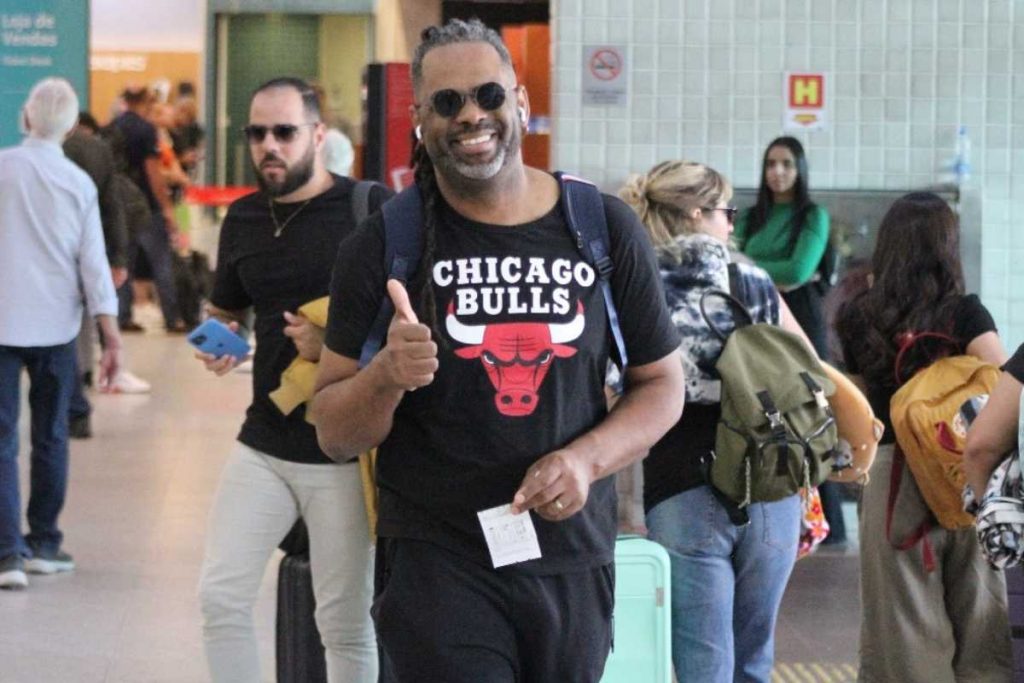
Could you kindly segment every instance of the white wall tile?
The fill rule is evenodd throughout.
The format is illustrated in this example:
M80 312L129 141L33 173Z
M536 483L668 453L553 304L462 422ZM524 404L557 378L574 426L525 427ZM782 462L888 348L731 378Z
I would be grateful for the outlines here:
M815 187L908 189L949 181L957 126L967 125L973 144L974 185L984 190L984 279L981 293L1013 346L1024 339L1024 271L1008 267L1024 261L1024 232L1012 218L1024 215L1024 0L588 0L560 0L552 5L555 45L553 166L584 172L605 186L621 182L631 170L644 170L663 158L687 157L710 162L740 186L756 185L763 143L782 132L783 70L818 69L830 74L828 131L802 135L815 173ZM629 107L582 107L581 102L580 46L593 40L629 45Z

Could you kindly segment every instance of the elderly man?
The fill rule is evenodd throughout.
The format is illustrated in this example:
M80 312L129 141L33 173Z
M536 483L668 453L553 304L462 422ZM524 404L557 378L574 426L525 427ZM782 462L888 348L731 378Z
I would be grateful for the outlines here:
M120 363L121 341L116 323L117 303L111 272L105 254L96 187L85 173L66 158L60 145L75 127L79 101L67 80L50 78L34 86L22 111L27 137L21 146L0 151L0 226L0 328L0 588L24 588L27 584L26 572L47 574L74 569L74 561L61 547L63 536L56 523L65 499L68 463L68 405L75 381L75 340L81 324L83 299L98 322L106 344L100 364L101 383L116 373ZM20 373L26 367L31 384L29 403L32 414L31 489L27 514L30 534L21 535L17 456Z

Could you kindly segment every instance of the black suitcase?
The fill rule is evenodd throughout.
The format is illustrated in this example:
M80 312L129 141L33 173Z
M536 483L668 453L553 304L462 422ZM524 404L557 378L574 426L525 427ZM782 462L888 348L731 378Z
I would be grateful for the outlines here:
M315 621L315 602L308 554L285 555L280 564L278 582L276 626L276 667L278 683L326 683L327 679L324 648Z

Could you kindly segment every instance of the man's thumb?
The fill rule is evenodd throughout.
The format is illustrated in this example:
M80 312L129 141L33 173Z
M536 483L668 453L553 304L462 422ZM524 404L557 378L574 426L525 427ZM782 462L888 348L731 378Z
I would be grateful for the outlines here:
M413 309L407 292L403 284L398 279L389 279L387 282L387 290L395 309L396 315L405 322L412 323L418 323L418 319Z

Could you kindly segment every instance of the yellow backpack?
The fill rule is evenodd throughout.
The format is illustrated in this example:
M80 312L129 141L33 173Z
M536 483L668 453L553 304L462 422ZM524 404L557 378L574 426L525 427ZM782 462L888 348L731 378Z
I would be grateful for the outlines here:
M893 395L890 405L890 415L897 442L924 500L940 524L946 529L956 529L972 526L974 518L963 511L962 492L966 482L962 464L962 456L968 427L960 413L960 407L970 398L989 393L996 383L1000 373L999 368L967 354L943 358L920 370ZM919 338L936 338L957 344L950 337L934 333L922 333L908 336L902 345L895 363L897 382L901 381L900 368L904 354Z

